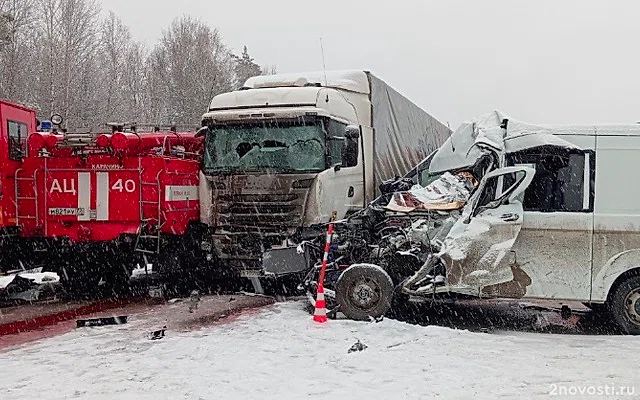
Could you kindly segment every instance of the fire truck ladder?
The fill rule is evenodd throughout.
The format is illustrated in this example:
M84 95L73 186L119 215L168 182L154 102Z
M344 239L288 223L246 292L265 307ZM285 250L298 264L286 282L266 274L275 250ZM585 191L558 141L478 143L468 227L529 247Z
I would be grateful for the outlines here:
M16 224L20 227L20 220L30 219L36 221L36 225L39 225L38 212L37 186L36 175L38 171L36 168L32 177L20 177L19 174L23 169L17 169L15 173L15 189L16 211ZM25 202L33 202L35 215L20 215L20 205ZM33 196L20 196L20 182L31 182L33 190Z
M165 222L162 218L161 201L161 190L160 175L162 171L158 171L155 182L146 182L141 179L140 203L141 207L140 213L141 221L139 232L136 241L134 250L146 254L159 254L161 241L161 229ZM157 198L150 200L144 200L145 187L155 187L157 191ZM145 217L143 211L144 205L152 205L156 207L157 211L157 216Z

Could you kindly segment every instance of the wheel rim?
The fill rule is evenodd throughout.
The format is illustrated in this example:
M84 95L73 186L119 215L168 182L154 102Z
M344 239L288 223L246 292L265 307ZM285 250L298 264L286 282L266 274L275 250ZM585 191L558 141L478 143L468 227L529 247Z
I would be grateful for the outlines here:
M381 297L381 288L374 280L367 278L361 278L353 284L352 288L350 291L352 301L357 307L366 310L374 307L379 301Z
M626 296L625 301L625 312L630 321L637 325L640 325L640 288L639 288L632 291Z

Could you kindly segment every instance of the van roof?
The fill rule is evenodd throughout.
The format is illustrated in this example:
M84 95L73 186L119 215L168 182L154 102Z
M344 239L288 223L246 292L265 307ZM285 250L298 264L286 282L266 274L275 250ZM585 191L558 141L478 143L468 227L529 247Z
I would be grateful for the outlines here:
M498 110L493 111L476 117L469 122L463 123L461 127L467 124L474 124L480 129L486 130L497 129L504 119L508 119L507 134L510 137L538 133L542 134L559 135L594 136L640 136L640 124L580 124L572 125L550 124L533 124L515 119L504 113Z
M618 125L614 124L605 124L601 125L539 125L540 130L557 135L573 135L590 136L594 135L601 136L640 136L640 124L622 124Z
M474 164L483 153L482 147L492 148L507 153L535 147L548 145L569 148L576 148L575 144L568 140L567 136L640 136L640 124L571 125L535 125L513 119L498 110L476 117L471 121L462 123L440 148L432 160L429 171L438 172L468 167Z

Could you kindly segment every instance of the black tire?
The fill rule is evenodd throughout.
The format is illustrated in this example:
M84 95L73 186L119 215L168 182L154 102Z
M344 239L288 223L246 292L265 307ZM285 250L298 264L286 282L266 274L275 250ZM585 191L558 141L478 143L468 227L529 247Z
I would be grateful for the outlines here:
M347 317L354 320L367 320L371 317L377 318L383 315L390 309L393 296L394 288L393 282L389 276L383 269L378 266L370 264L354 264L345 270L340 276L336 284L336 300L339 305L339 310Z
M631 276L619 284L610 295L606 305L613 320L623 333L634 335L640 335L640 276Z

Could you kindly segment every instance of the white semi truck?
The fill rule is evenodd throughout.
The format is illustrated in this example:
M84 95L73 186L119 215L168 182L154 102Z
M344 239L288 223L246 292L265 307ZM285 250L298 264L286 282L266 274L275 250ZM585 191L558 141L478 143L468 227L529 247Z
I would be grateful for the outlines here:
M215 260L216 264L247 277L261 277L264 253L275 248L295 248L295 243L318 234L314 226L328 222L335 211L339 219L363 208L378 195L378 186L383 181L406 173L429 154L439 148L451 134L451 130L368 71L328 71L322 72L275 75L250 78L241 90L215 96L203 118L206 146L200 180L201 221L208 231L202 235L201 247L209 260Z

